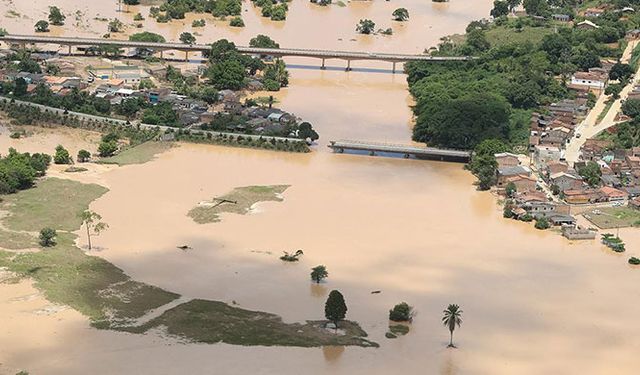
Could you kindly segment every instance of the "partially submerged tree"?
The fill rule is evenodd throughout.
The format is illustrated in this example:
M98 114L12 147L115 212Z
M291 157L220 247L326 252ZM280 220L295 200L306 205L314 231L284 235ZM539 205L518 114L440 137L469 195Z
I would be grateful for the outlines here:
M453 343L453 334L456 327L460 327L462 320L462 314L463 312L457 304L450 304L443 312L443 316L442 320L443 324L447 327L450 332L450 342L448 346L449 347L455 348L455 345Z
M93 235L97 235L108 228L108 224L100 221L102 219L101 215L89 210L85 210L80 216L84 225L85 225L86 229L89 250L92 250L91 237Z
M40 21L37 21L34 27L36 32L49 32L49 24L47 21L43 20L38 20Z
M372 34L375 29L375 24L372 20L368 19L361 19L358 24L356 28L356 32L363 34Z
M405 21L409 19L409 13L407 9L405 8L399 8L395 10L394 10L392 14L394 20L397 21Z
M394 306L394 308L389 311L389 319L396 322L402 322L411 321L413 317L413 307L406 303L405 301Z
M191 45L195 43L196 41L196 39L194 35L188 32L184 32L180 35L179 39L182 43Z
M340 292L336 290L332 290L329 295L327 300L325 304L325 318L330 321L334 323L337 330L338 323L346 317L347 307L343 296Z
M328 272L325 266L323 265L319 265L313 268L312 267L311 278L314 282L319 283L324 279L328 277Z
M53 25L59 26L64 25L64 20L65 22L66 17L57 6L50 6L49 9L49 14L48 18L49 22Z

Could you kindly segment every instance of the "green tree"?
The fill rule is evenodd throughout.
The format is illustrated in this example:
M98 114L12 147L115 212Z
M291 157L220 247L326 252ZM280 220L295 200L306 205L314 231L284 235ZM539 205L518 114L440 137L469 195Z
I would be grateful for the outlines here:
M195 44L196 40L195 36L192 34L188 32L184 32L180 35L179 39L182 43L191 45L194 44Z
M91 157L91 153L89 151L82 149L78 152L77 158L76 160L80 163L88 162L89 161Z
M433 106L431 110L420 114L413 131L413 137L415 141L424 142L432 146L465 149L473 149L477 144L486 139L508 140L510 136L510 121L511 109L509 104L504 98L492 93L474 93L463 94L460 98L444 101L441 105Z
M514 197L517 192L517 188L516 186L513 182L509 182L506 187L505 190L506 196L512 198Z
M39 238L39 242L42 247L51 247L56 245L55 239L56 235L57 235L55 230L51 228L44 228L40 231Z
M600 185L600 178L602 174L600 167L597 163L593 161L589 161L583 166L578 169L578 174L592 187L596 187Z
M615 100L617 100L620 96L620 94L624 86L619 83L615 83L617 84L610 84L606 87L605 92L606 95L610 95Z
M311 141L315 141L319 139L319 136L317 132L313 129L312 125L308 122L303 122L299 125L298 130L298 138L303 139L310 139Z
M68 151L62 145L58 145L55 150L56 151L53 159L55 164L71 164L72 160L70 155Z
M375 29L375 24L372 20L368 19L361 19L358 24L356 28L356 32L363 34L372 34Z
M548 16L550 12L550 7L546 0L524 0L523 5L528 15L535 16Z
M244 27L245 25L244 21L243 20L240 16L236 16L231 19L229 25L232 27Z
M413 317L413 308L409 305L405 301L394 306L394 308L389 311L389 320L397 322L402 322L411 321Z
M43 20L38 20L40 21L37 21L34 27L36 32L49 32L49 24L47 21Z
M314 282L319 283L324 279L328 277L328 272L325 266L323 265L319 265L313 268L312 267L311 278Z
M519 6L522 2L522 0L507 0L508 6L509 6L509 10L512 11Z
M490 13L491 17L497 18L508 15L510 10L509 8L509 4L504 0L494 0L493 4L493 8Z
M488 50L491 46L487 39L485 33L479 29L475 29L467 33L465 44L467 53L472 54L480 53Z
M405 21L409 19L409 13L407 9L405 8L398 8L393 11L392 16L395 21Z
M124 25L121 21L117 19L112 19L108 24L108 28L109 32L113 32L115 33L123 31Z
M118 145L116 141L102 141L99 145L98 149L98 153L100 157L109 157L114 155L118 149Z
M97 235L108 228L108 224L101 222L102 218L101 215L89 210L86 210L80 214L80 218L85 226L87 235L88 245L89 250L92 250L91 237L93 235Z
M27 92L28 85L25 79L21 78L17 78L14 83L15 85L13 91L14 96L19 98L22 97L26 96Z
M545 230L551 227L549 220L545 217L541 217L537 219L535 225L533 226L537 229L541 230Z
M627 116L634 118L638 117L640 114L640 99L628 99L623 102L621 109L622 107L622 112Z
M280 47L278 43L273 40L268 36L266 35L260 34L250 40L249 45L250 47L259 48L271 48L276 49Z
M48 18L49 22L53 25L59 26L64 25L64 20L65 22L66 17L57 6L50 6L49 9L49 14Z
M336 290L332 290L329 295L327 300L325 304L325 318L330 321L334 323L337 328L339 322L345 319L347 311L347 307L343 296L340 292Z
M209 70L207 75L216 88L220 90L227 89L238 90L244 86L245 72L244 66L238 60L227 60L213 65Z
M137 33L130 36L129 39L130 41L145 42L165 43L166 39L161 35L150 32L140 32L142 33Z
M462 320L462 316L463 312L457 304L450 304L443 312L443 316L442 320L443 324L447 327L450 333L450 342L448 347L455 348L455 346L453 343L453 334L456 327L460 327Z
M625 81L629 79L634 73L633 67L631 65L622 63L618 62L612 66L608 76L612 80L616 80Z

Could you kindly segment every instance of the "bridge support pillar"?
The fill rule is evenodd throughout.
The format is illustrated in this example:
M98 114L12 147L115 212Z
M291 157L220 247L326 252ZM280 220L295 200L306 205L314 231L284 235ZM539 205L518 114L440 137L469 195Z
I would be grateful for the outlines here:
M347 72L352 70L350 64L351 66L351 60L347 60L347 66L345 70L346 72L347 70Z
M185 62L189 62L189 52L187 51L185 51Z
M392 65L392 73L395 74L396 72L396 62L393 62Z
M375 151L370 151L369 155L371 156L375 156Z
M165 51L161 50L160 51L160 59L163 59L163 52Z
M322 70L326 69L325 62L325 58L322 58L322 64L320 69Z
M411 158L410 157L410 154L406 153L408 154L404 154L404 158L407 159Z
M68 55L71 56L72 52L72 47L70 44L68 47Z

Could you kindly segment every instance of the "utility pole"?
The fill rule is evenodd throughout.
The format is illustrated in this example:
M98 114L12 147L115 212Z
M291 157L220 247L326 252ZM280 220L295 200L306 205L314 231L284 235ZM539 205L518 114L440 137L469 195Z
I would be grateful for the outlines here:
M118 7L117 12L122 12L122 0L118 0Z

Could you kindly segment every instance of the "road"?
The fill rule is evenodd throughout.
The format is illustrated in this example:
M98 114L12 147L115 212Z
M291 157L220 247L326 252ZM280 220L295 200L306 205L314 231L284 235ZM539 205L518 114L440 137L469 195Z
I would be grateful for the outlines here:
M603 119L599 124L596 123L598 117L606 107L606 102L610 97L601 93L595 105L588 114L586 118L576 127L575 134L581 134L580 138L574 136L567 145L565 152L565 158L570 165L579 160L580 152L580 148L585 144L586 140L595 136L599 133L621 122L615 120L616 115L620 112L622 103L633 89L640 81L640 67L634 77L627 86L624 87L620 94L620 98L615 101ZM630 61L633 50L637 45L639 41L631 41L628 45L623 54L620 62L627 63Z

